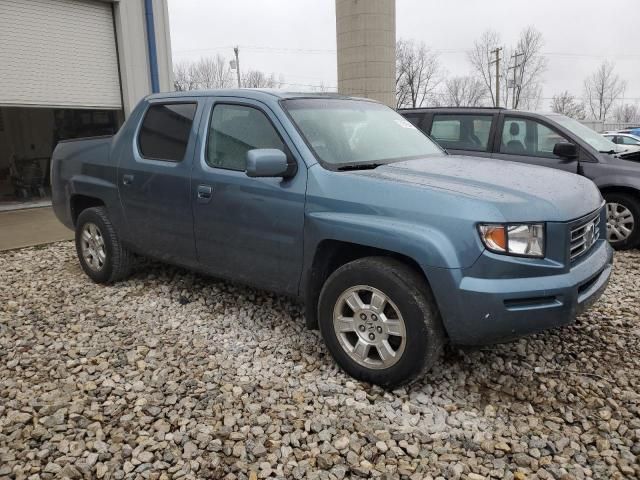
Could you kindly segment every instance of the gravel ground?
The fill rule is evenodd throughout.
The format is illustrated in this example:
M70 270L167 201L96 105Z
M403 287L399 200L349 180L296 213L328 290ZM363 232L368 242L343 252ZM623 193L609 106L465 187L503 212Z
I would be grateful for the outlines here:
M450 350L432 372L411 389L389 392L352 380L336 368L317 333L304 329L301 307L284 298L153 263L140 265L130 280L108 287L95 285L80 271L72 242L0 254L0 478L285 478L409 477L413 479L640 478L640 252L618 253L614 278L602 300L575 325L507 344L476 350Z

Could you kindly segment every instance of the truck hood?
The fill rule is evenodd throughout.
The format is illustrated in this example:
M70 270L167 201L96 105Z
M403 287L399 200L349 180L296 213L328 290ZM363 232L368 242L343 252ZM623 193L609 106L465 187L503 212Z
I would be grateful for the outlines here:
M500 211L506 221L569 221L585 215L599 208L603 199L594 183L582 176L555 169L480 157L446 155L403 161L381 166L373 170L364 170L355 173L383 180L408 184L450 192L456 195L461 195L491 204Z

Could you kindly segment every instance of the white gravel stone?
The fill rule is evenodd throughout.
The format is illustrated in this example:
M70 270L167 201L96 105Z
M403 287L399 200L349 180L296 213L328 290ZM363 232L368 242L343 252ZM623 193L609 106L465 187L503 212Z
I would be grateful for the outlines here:
M141 260L129 280L108 286L96 286L80 271L72 242L0 253L0 475L18 479L91 478L148 478L154 480L212 478L240 480L263 478L409 478L413 479L640 478L640 252L617 252L613 278L603 298L572 325L502 345L473 349L448 348L442 361L415 386L390 392L349 378L334 365L317 332L305 330L302 307L286 298Z

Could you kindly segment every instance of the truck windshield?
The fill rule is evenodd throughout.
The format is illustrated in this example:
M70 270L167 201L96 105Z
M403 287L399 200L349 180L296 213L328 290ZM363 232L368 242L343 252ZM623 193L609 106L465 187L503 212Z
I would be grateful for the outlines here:
M575 135L588 143L592 147L601 153L620 153L625 150L600 134L576 120L562 115L548 115L549 118L561 125L570 131Z
M348 169L360 167L374 167L381 164L438 154L442 154L443 150L409 122L390 108L377 103L357 100L313 98L315 99L290 99L282 102L294 122L321 163L337 169Z

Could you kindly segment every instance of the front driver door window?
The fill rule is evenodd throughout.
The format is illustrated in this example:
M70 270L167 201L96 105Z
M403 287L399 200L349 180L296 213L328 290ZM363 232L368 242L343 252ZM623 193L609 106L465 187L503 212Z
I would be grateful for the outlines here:
M249 150L263 148L278 149L286 152L286 148L272 124L261 110L243 105L221 104L214 108L208 135L206 161L211 167L240 171L244 171L246 155Z
M556 143L571 141L548 125L536 120L522 117L504 116L498 151L493 157L517 162L535 164L564 170L577 173L577 161L571 161L554 155L553 150Z

